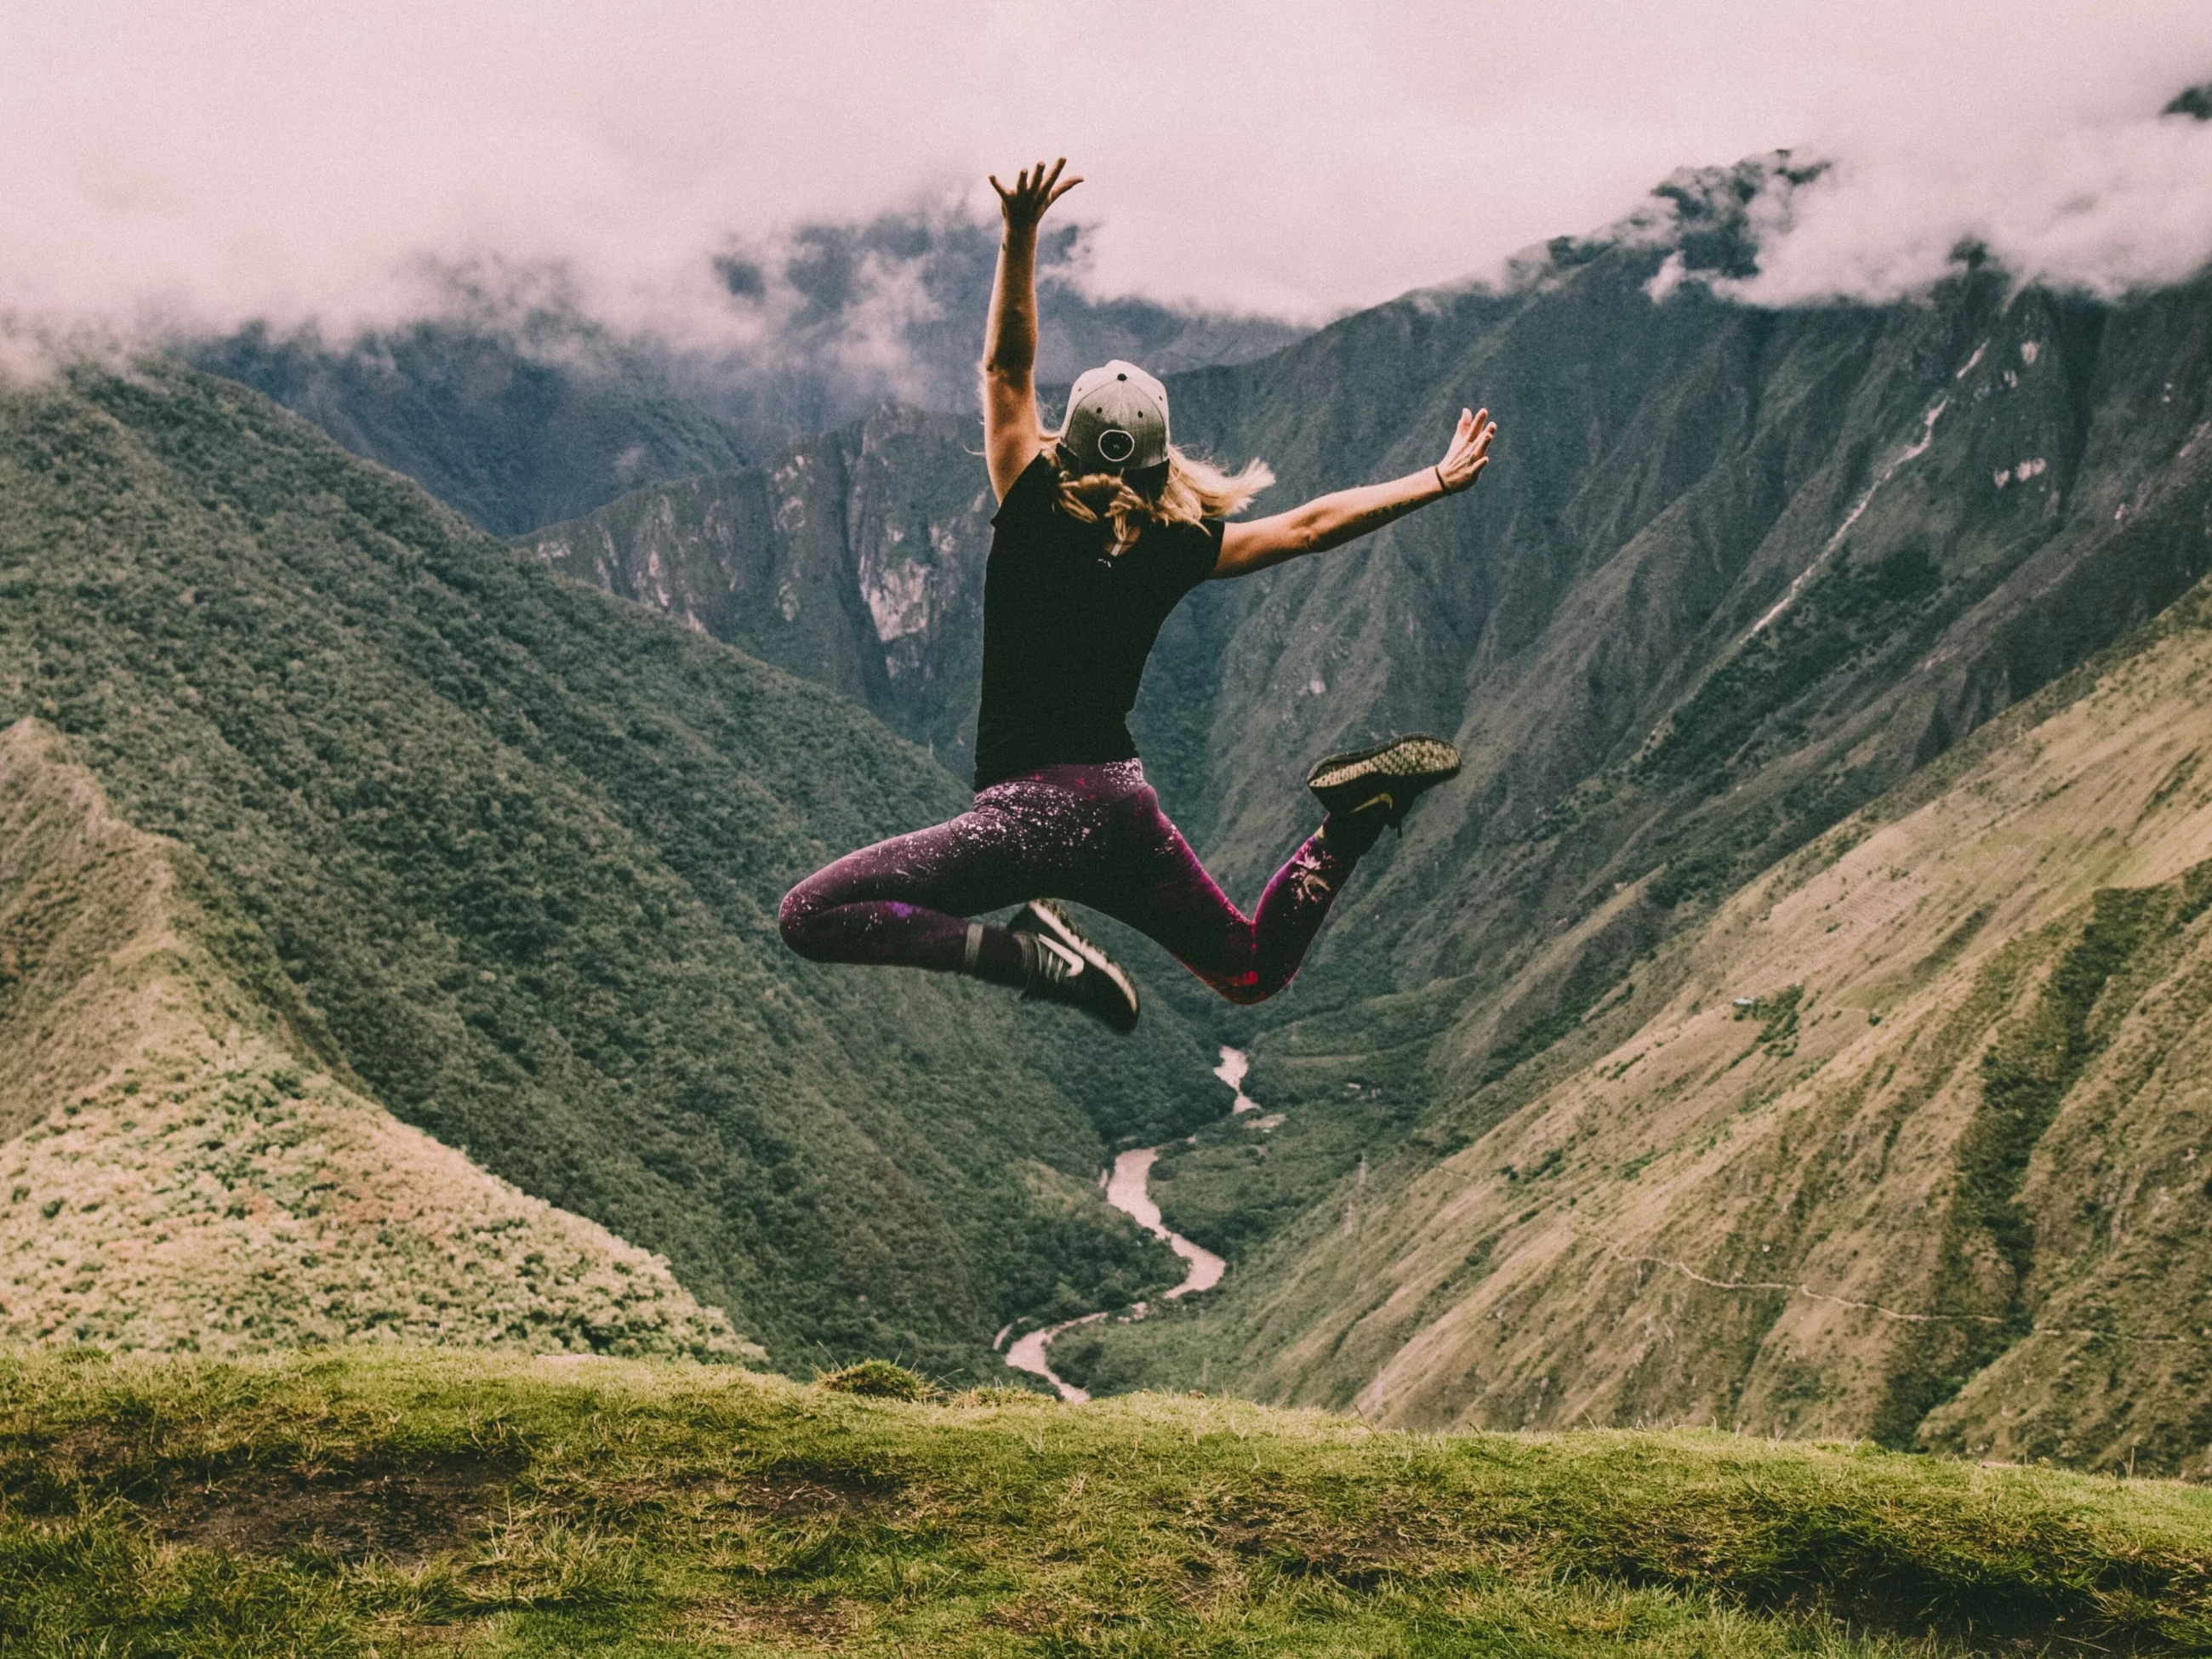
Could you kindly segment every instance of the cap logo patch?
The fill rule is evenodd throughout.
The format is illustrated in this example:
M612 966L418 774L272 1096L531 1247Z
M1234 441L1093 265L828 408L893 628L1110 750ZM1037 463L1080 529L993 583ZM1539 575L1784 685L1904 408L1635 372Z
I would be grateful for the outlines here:
M1097 453L1107 462L1117 465L1127 461L1136 451L1136 440L1128 431L1119 428L1109 428L1098 434L1096 441Z

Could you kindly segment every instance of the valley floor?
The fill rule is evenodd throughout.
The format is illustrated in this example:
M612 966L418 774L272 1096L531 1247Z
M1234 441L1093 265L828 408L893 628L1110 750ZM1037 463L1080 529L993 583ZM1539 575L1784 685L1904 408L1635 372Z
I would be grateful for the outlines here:
M683 1364L329 1348L242 1364L112 1358L82 1349L0 1358L0 1655L663 1654L797 1650L892 1654L1865 1654L1975 1650L2203 1650L2212 1638L2212 1494L2179 1486L1698 1433L1422 1436L1219 1400L1139 1395L1073 1407L1006 1389L920 1404L861 1399L736 1370Z

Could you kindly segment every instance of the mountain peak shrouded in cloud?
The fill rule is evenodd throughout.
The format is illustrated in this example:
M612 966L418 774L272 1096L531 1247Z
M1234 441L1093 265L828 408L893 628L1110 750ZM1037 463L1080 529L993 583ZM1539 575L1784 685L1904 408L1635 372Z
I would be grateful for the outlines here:
M962 203L905 206L853 224L815 221L777 234L729 241L714 257L723 325L718 333L619 332L584 308L568 272L482 259L443 269L422 317L347 335L311 322L283 329L256 322L223 333L170 335L170 349L201 367L251 386L321 426L348 447L410 475L485 528L511 535L575 515L650 480L725 469L778 449L795 434L836 428L888 401L935 410L971 410L997 242L997 226ZM1139 358L1167 371L1260 357L1306 331L1279 319L1177 307L1137 297L1096 298L1085 287L1091 232L1072 218L1053 228L1041 252L1042 377L1048 386L1112 356Z
M2186 88L2167 103L2160 113L2166 116L2186 116L2199 121L2212 121L2212 82Z
M2154 101L2012 136L2003 149L1985 143L1941 153L1875 135L1832 154L1832 164L1809 179L1777 173L1751 210L1760 242L1757 270L1717 285L1716 290L1753 304L1784 305L1844 299L1881 302L1925 291L1969 259L1991 261L2017 281L2111 297L2187 280L2212 259L2212 88L2197 87L2158 106Z
M2063 203L2011 198L1958 170L1936 175L1919 196L1899 186L1910 164L1902 153L1874 147L1833 157L1783 149L1725 166L1679 167L1637 209L1591 237L1555 237L1505 261L1503 280L1510 287L1538 283L1607 246L1644 246L1670 250L1646 292L1662 301L1687 282L1726 299L1768 307L1853 300L1880 304L1918 294L1962 271L1990 264L2015 281L2109 298L2190 279L2212 258L2212 82L2179 93L2157 112L2066 137L2075 151L2060 161L2056 139L2043 159L2080 186Z
M1000 237L996 218L957 201L895 209L856 223L807 222L769 238L735 242L716 257L715 266L751 344L690 354L686 363L710 403L737 419L818 431L889 399L943 410L970 408ZM1245 362L1280 347L1307 331L1276 318L1163 304L1138 295L1101 296L1091 282L1097 228L1073 216L1047 227L1039 244L1040 380L1049 386L1071 380L1085 368L1117 356L1141 359L1164 374L1206 364Z

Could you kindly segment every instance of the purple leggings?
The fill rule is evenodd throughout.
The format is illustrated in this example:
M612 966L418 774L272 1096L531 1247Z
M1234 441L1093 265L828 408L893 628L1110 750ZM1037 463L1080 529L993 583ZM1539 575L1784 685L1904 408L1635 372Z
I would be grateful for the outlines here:
M1157 940L1224 998L1242 1004L1260 1002L1287 986L1359 853L1338 847L1317 832L1271 879L1251 920L1231 905L1162 809L1138 762L1054 765L994 785L976 793L973 808L951 821L857 850L814 873L785 896L779 917L783 939L811 960L960 969L970 916L1042 896L1064 898L1108 914Z

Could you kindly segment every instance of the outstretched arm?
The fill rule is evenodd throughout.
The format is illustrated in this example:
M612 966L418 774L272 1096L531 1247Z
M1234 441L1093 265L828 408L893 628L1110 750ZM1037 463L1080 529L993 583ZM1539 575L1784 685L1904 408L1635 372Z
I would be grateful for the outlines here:
M1243 575L1301 556L1334 548L1367 534L1432 501L1471 488L1487 464L1489 447L1497 429L1486 411L1463 410L1446 456L1431 467L1390 482L1334 492L1285 514L1225 526L1221 551L1212 575L1216 580Z
M999 254L981 370L988 467L994 492L1001 500L1039 452L1040 442L1033 374L1037 340L1035 270L1037 225L1050 205L1081 181L1079 177L1060 182L1064 157L1047 169L1042 162L1019 173L1011 191L993 176L990 181L1001 200L1004 234Z

